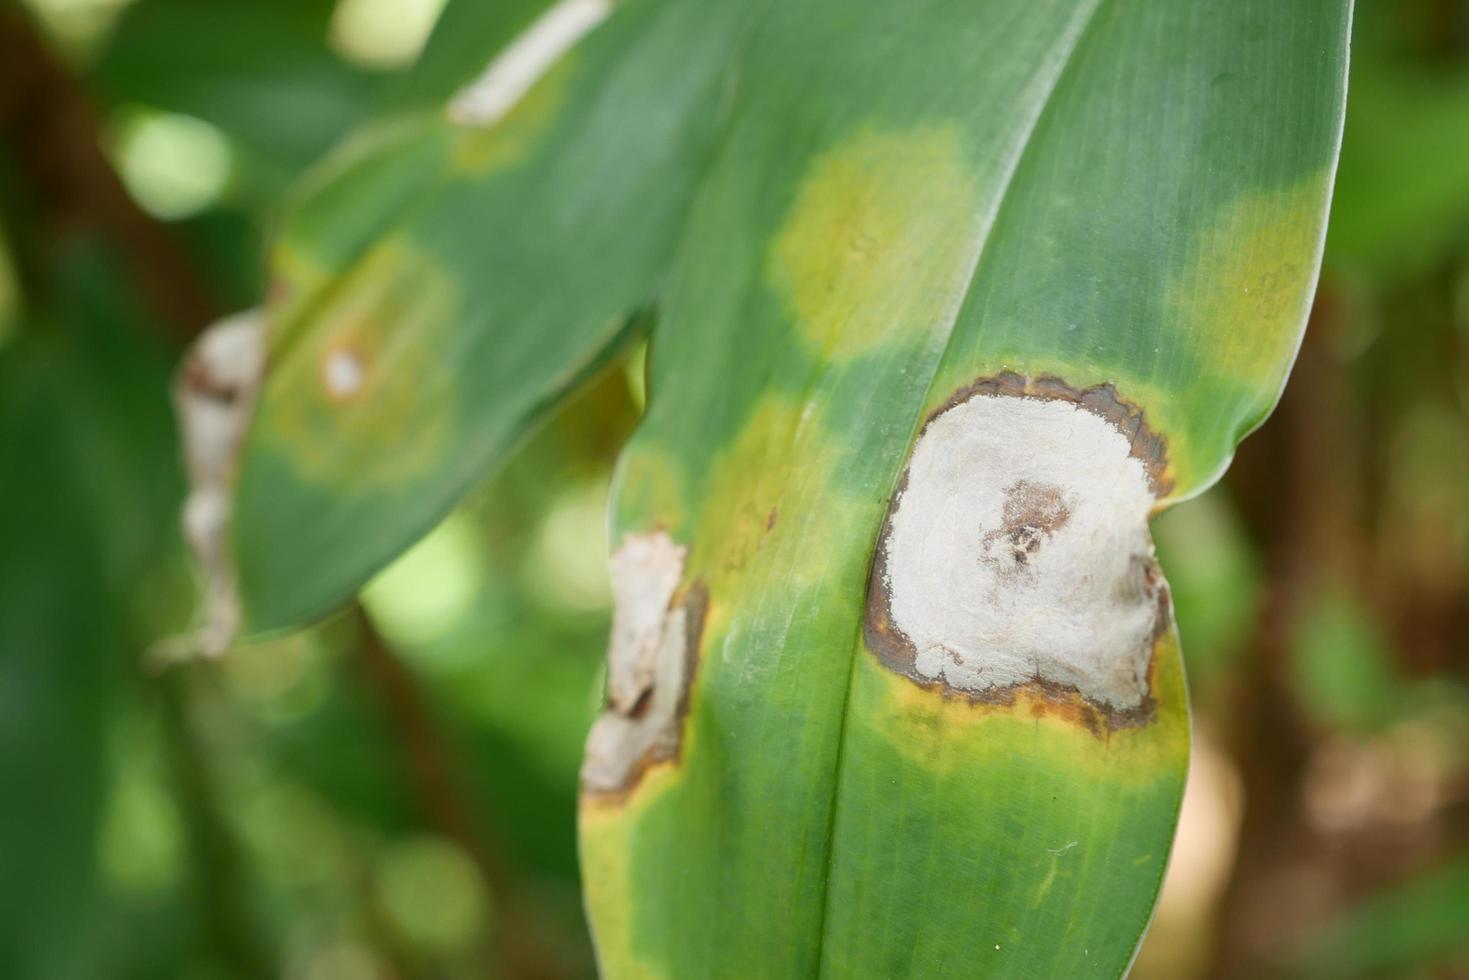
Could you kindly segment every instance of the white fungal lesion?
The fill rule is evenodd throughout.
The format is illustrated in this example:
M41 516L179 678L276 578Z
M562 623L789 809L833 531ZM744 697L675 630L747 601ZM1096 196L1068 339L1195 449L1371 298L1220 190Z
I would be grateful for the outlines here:
M675 757L678 750L684 700L693 667L692 649L701 611L696 601L677 601L687 549L675 543L664 531L627 536L611 560L614 617L607 664L606 707L589 734L582 772L582 784L587 791L609 793L626 789L645 765Z
M1148 674L1159 616L1165 614L1147 521L1157 493L1148 468L1135 452L1136 436L1075 400L1000 393L977 393L950 406L930 420L913 449L903 486L889 514L873 585L883 606L886 642L902 647L897 666L915 679L979 697L1034 682L1076 692L1109 712L1140 710L1150 696Z
M613 0L562 0L537 19L490 63L482 74L453 98L448 108L449 118L460 125L488 126L503 118L551 67L583 37L609 16L613 8Z
M202 573L204 592L199 625L193 636L164 643L157 652L166 659L196 652L218 657L230 647L240 627L241 615L238 585L230 545L230 532L234 511L234 492L238 463L265 368L265 327L262 312L252 310L223 319L204 332L187 355L175 385L174 400L180 424L182 447L190 488L183 509L183 523L186 539Z
M321 380L324 388L331 399L341 401L350 399L358 393L364 383L366 371L360 355L353 350L339 348L328 351L321 364Z

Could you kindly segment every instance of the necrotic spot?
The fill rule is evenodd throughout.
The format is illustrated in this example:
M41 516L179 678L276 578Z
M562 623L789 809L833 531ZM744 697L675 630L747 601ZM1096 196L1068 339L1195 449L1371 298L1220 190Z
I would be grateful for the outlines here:
M682 723L703 617L703 592L698 586L679 593L687 550L661 531L628 536L610 561L615 607L608 661L607 705L589 733L582 772L582 788L589 794L616 794L631 790L647 767L676 758L680 747Z
M1115 420L1089 410L1083 393L1051 385L1042 396L993 392L993 386L953 402L930 420L915 446L879 545L869 600L869 640L885 661L918 682L985 699L1029 683L1075 691L1109 714L1143 710L1149 698L1148 670L1162 602L1147 524L1157 484L1135 446L1154 444L1120 428Z

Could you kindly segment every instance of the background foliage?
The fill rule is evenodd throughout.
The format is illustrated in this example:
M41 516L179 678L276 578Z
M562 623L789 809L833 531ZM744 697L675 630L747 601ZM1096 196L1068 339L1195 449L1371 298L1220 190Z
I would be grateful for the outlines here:
M608 611L604 509L611 462L642 411L640 351L631 350L590 382L457 512L370 586L359 608L307 632L221 661L159 669L158 641L187 627L196 589L175 526L182 485L166 391L183 339L215 315L253 304L261 288L263 242L290 182L356 125L395 108L440 100L480 65L465 43L494 6L494 30L511 31L539 5L395 0L4 0L0 15L0 976L28 977L347 977L588 976L574 853L575 775L583 736L597 705ZM1469 356L1469 5L1453 0L1362 0L1358 12L1348 121L1325 273L1305 348L1279 412L1245 446L1224 485L1163 517L1154 530L1174 591L1195 706L1196 756L1174 867L1135 976L1428 976L1469 974ZM446 23L415 61L436 15Z

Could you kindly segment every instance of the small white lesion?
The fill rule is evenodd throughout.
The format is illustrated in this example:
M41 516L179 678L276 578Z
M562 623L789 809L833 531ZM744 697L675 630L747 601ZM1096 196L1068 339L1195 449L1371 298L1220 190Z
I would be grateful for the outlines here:
M627 536L611 560L614 617L607 666L607 705L588 736L582 775L583 788L593 792L617 792L626 788L644 763L671 758L677 752L680 733L680 708L689 682L692 660L690 655L691 617L698 614L688 604L675 601L682 578L687 548L674 543L664 531Z
M347 400L357 394L364 383L366 372L361 356L356 351L346 348L336 348L328 351L323 358L321 368L321 381L328 395L334 400Z
M911 646L914 677L975 695L1036 681L1073 689L1092 702L1120 712L1139 708L1148 696L1148 670L1160 601L1147 520L1156 499L1146 466L1133 452L1132 440L1112 422L1068 400L977 393L931 419L912 452L904 488L894 506L883 544L883 582L891 627Z
M451 121L463 125L488 126L503 118L561 57L612 13L613 0L562 0L542 15L493 60L478 78L459 92L450 103L448 113Z

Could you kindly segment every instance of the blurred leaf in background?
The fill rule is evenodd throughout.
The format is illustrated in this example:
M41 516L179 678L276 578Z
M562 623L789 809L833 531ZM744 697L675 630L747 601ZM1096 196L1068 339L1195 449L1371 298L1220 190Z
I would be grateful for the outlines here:
M312 162L383 107L439 99L480 70L489 52L535 13L535 4L492 20L481 3L455 3L448 16L462 27L430 47L447 51L410 66L440 5L432 3L49 3L4 14L8 71L38 66L52 112L91 126L94 158L67 168L101 184L52 182L31 163L45 153L76 153L73 128L40 126L24 104L8 105L0 168L6 250L0 268L0 420L4 479L0 481L0 651L6 676L0 710L0 879L7 897L0 928L0 976L483 976L491 963L504 975L588 976L591 962L577 895L573 816L580 743L595 708L607 614L602 513L613 454L637 417L625 374L613 369L531 440L501 476L370 588L365 604L383 628L364 642L363 619L342 619L222 661L153 672L155 641L188 625L194 590L175 527L183 489L168 396L177 340L204 322L155 308L130 275L138 244L127 232L150 222L201 300L191 310L220 312L258 301L264 242L282 194ZM38 31L58 54L30 60Z

